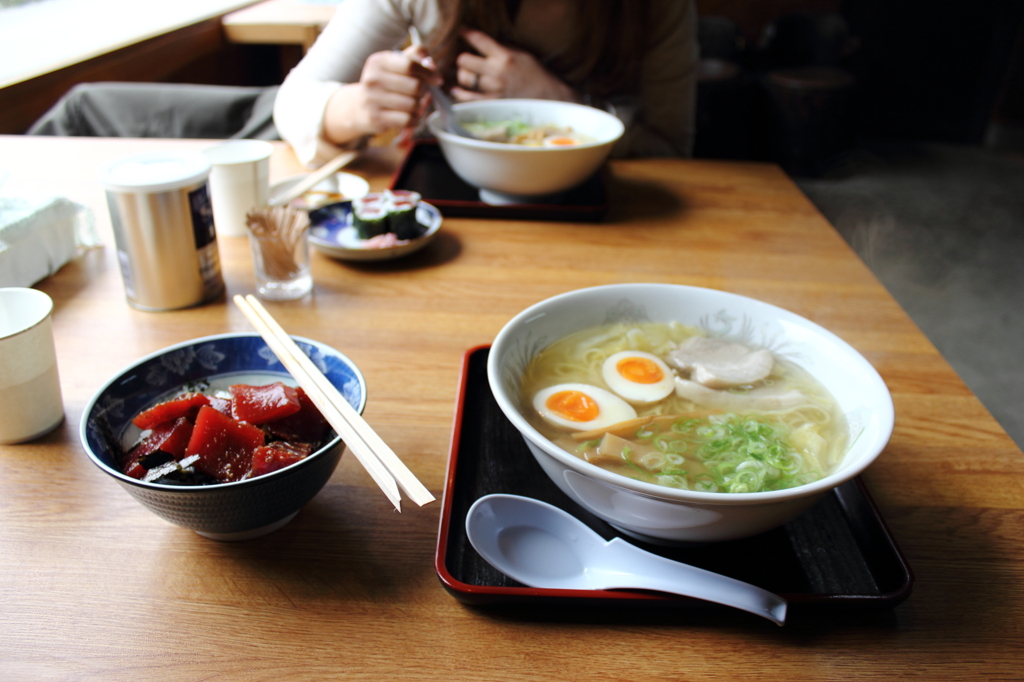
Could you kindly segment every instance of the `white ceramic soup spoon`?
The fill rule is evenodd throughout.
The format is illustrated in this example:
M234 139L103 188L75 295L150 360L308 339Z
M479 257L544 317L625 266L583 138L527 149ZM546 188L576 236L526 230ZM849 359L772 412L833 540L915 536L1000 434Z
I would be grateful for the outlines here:
M529 587L552 589L647 589L686 596L734 607L764 617L781 626L785 621L787 602L777 595L744 582L655 555L618 538L606 541L577 518L558 508L534 499L514 495L495 494L482 497L471 506L466 519L467 535L474 549L493 567Z

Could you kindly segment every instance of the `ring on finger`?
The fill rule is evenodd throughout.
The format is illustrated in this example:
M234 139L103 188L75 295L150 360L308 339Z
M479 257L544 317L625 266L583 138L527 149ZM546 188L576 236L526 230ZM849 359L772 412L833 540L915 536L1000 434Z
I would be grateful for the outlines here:
M475 71L472 85L471 90L475 91L479 91L480 77L481 74Z

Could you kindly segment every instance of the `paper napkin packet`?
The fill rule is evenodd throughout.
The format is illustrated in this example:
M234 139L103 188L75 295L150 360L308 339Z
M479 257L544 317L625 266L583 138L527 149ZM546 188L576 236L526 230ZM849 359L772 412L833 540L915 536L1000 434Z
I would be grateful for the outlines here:
M0 193L0 287L28 287L53 274L74 257L80 249L98 246L93 213L89 208L60 197L5 196Z

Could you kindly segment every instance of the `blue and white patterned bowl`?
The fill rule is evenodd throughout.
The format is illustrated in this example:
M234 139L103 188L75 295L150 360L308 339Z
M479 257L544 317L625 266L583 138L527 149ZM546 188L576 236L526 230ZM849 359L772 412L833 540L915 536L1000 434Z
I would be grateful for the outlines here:
M292 466L249 480L204 486L181 486L143 482L120 473L116 463L121 449L134 443L140 431L130 421L136 414L160 401L171 397L190 384L207 380L216 386L237 383L263 384L278 381L296 384L258 333L212 335L178 344L143 358L118 373L95 394L86 407L80 426L80 438L89 457L102 471L112 477L146 508L169 522L218 540L240 540L261 536L283 526L326 484L340 460L344 444L338 436L313 454ZM320 342L293 337L301 349L306 353L359 413L366 405L366 383L359 369L344 355Z

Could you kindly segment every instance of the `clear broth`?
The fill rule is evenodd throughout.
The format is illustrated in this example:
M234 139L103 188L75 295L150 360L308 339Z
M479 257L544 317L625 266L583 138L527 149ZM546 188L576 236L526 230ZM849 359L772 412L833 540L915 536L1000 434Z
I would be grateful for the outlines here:
M570 432L545 422L532 407L533 396L545 387L576 381L610 390L601 373L604 359L621 350L639 350L663 357L688 337L708 335L701 329L676 323L611 324L584 330L555 342L532 359L522 378L520 398L527 420L543 435L569 453L612 472L635 479L671 487L712 492L754 492L793 487L817 480L833 471L844 454L848 435L845 420L829 392L805 370L776 356L771 375L755 384L725 390L736 398L735 403L712 411L674 393L650 405L634 405L639 417L666 416L653 425L621 433L622 442L609 438L574 439ZM756 410L742 404L742 394L768 386L800 392L807 400L799 406L773 410Z

